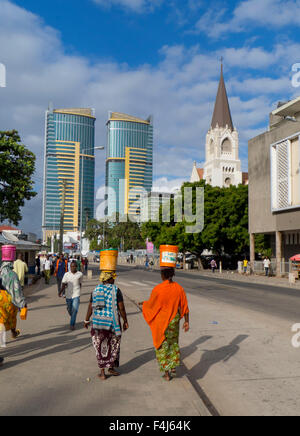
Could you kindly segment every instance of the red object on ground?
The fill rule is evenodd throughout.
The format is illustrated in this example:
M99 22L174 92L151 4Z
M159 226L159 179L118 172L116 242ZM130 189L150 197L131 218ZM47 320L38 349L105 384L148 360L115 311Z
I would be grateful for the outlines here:
M290 258L291 261L300 261L300 254L298 254Z

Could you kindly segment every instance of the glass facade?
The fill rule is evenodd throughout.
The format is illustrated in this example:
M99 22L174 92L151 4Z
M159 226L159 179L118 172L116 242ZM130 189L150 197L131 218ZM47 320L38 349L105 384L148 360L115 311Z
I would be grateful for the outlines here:
M134 213L138 213L139 209L138 202L141 191L151 192L153 173L152 169L153 161L153 125L151 116L146 120L136 119L125 114L110 113L107 125L107 149L106 172L107 202L106 216L110 217L117 212L121 214Z
M95 171L94 152L94 139L95 119L91 110L83 109L50 110L46 112L45 135L44 191L43 208L43 231L59 231L60 225L60 218L63 195L63 184L65 184L64 231L78 231L80 227L81 214L82 210L82 227L85 228L86 219L91 219L94 214L94 175Z

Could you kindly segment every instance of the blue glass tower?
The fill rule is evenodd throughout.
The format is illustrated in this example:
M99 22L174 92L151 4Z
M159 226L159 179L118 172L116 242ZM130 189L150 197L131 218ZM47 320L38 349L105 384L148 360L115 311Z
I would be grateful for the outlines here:
M117 213L121 215L140 213L140 199L144 192L151 192L153 176L153 125L152 116L145 120L121 113L114 112L110 112L107 124L107 148L106 171L106 185L108 192L106 216L110 217Z
M94 148L95 126L95 118L93 110L76 108L73 109L50 109L46 111L45 134L44 181L43 212L43 229L44 241L49 236L58 232L60 227L60 216L62 207L63 183L65 183L64 231L79 231L81 220L83 229L87 220L94 216L94 188L95 166Z

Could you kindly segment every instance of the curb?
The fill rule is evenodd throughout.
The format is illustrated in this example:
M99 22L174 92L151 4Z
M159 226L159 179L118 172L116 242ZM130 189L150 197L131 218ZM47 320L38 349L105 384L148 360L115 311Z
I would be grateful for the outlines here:
M211 413L211 412L205 403L210 402L208 399L208 401L204 401L201 394L196 390L194 386L190 380L188 375L184 375L181 380L183 386L186 391L187 391L189 398L198 412L200 416L205 417L219 416L219 414L213 413ZM207 398L205 394L204 394L206 398ZM203 393L202 389L201 390Z
M208 417L216 416L220 416L219 414L210 401L206 395L203 390L199 385L194 383L190 380L189 375L183 375L179 380L183 386L184 390L188 393L188 396L193 405L198 412L199 416ZM128 297L127 293L123 291L124 296L133 304L137 307L141 314L143 312L139 306L136 301L129 297ZM182 361L182 365L187 373L188 371L187 366Z

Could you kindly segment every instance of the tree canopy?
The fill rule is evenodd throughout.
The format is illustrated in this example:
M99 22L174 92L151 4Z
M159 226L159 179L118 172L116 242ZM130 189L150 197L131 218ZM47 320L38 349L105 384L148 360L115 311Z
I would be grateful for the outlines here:
M21 213L21 209L24 205L26 200L33 198L36 194L33 190L33 183L32 176L35 170L35 155L31 152L21 143L21 139L17 131L0 131L0 202L1 206L0 211L0 222L7 220L17 225L22 218Z
M179 246L179 250L184 252L188 251L194 253L199 256L205 249L211 250L220 255L223 253L232 254L239 254L248 251L249 245L248 222L248 187L243 185L237 187L233 186L225 188L212 187L203 180L195 183L186 183L182 186L181 191L184 204L184 187L191 187L195 192L197 187L204 188L204 227L201 233L187 233L186 228L190 223L186 222L184 218L182 222L175 222L174 218L174 214L171 210L171 223L166 223L162 222L161 215L159 223L148 222L143 224L142 229L142 235L144 239L148 237L157 247L162 244L174 244ZM193 213L195 213L196 205L195 195L193 195L192 204ZM171 203L171 208L173 210L174 199Z
M91 243L91 249L94 250L106 248L120 248L124 251L132 249L140 249L145 248L145 243L142 238L139 224L131 221L123 222L117 222L115 223L98 221L93 219L88 221L85 235ZM104 245L103 242L103 233L104 235Z

